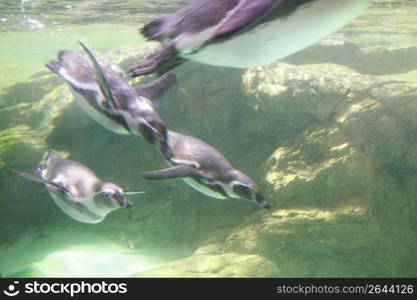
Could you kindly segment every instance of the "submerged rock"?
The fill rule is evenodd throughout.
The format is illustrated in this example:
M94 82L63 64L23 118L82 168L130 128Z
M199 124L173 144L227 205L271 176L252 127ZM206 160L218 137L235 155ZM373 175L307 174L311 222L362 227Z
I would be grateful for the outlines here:
M226 241L225 251L263 255L269 259L281 262L280 266L286 276L382 276L411 276L417 272L417 264L406 265L412 255L412 250L417 244L415 229L417 222L417 202L414 195L417 179L415 137L417 106L417 84L362 75L344 67L326 64L296 66L276 63L246 71L244 75L245 88L248 94L253 95L254 106L261 111L273 111L280 115L279 110L291 105L300 109L291 112L288 117L288 124L297 123L304 126L293 137L285 139L265 163L265 177L276 211L248 221L246 226L237 229ZM390 250L377 252L378 248Z
M196 255L176 261L162 264L148 271L140 272L132 275L132 277L149 277L153 278L158 277L173 278L178 277L187 278L202 278L219 277L224 278L241 277L273 277L279 275L277 266L272 262L258 255L242 255L230 253L221 255Z
M141 277L255 277L278 276L415 276L417 272L415 261L417 214L417 147L417 85L411 81L401 81L393 74L374 76L360 74L354 66L341 64L349 59L343 57L317 64L295 65L276 63L243 71L187 63L177 69L178 85L156 104L169 128L202 139L218 149L238 168L249 174L258 182L272 206L271 212L239 200L215 200L195 192L180 181L149 182L139 176L139 172L165 167L164 161L152 146L139 139L116 135L100 127L76 106L64 84L52 75L46 74L12 86L1 93L0 128L0 166L28 170L34 167L45 150L50 148L70 153L70 157L87 165L98 174L128 189L145 189L147 194L132 199L133 208L110 216L105 222L91 227L73 222L57 209L38 185L25 182L4 172L0 172L2 195L0 202L7 215L0 219L0 226L6 228L1 237L3 242L14 239L31 226L69 228L101 234L133 249L149 246L195 249L194 255L135 275ZM113 50L110 55L125 68L157 47L150 44L142 48L129 47ZM384 52L359 49L357 55L375 55L374 62L384 56ZM394 55L401 57L401 50Z
M343 40L337 40L328 42L321 42L302 51L284 59L283 62L300 65L301 64L318 64L329 63L347 66L362 74L375 75L398 74L417 69L417 47L413 45L389 46L376 46L361 48L357 45Z
M366 208L357 203L352 199L352 204L328 210L318 209L298 209L276 210L271 213L255 219L229 236L225 244L225 252L256 253L278 263L281 271L279 276L359 276L360 274L377 275L383 268L375 268L378 261L377 254L366 251L357 257L356 249L375 247L375 242L382 242L380 234L375 223L370 222Z

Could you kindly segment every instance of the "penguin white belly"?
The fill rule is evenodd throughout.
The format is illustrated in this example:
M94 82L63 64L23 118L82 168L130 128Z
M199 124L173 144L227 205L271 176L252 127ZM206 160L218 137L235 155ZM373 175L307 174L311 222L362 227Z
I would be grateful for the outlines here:
M214 191L206 187L205 185L201 184L194 180L190 178L183 178L183 181L190 186L196 190L210 197L216 198L219 199L226 199L226 197L220 193Z
M184 57L207 64L240 68L245 68L260 65L283 58L310 46L326 36L338 30L358 16L369 4L370 0L317 0L300 7L290 15L286 17L277 19L268 23L262 24L242 34L223 42L209 44L198 51L189 54L183 53Z
M125 127L116 122L97 111L86 102L88 101L84 99L84 97L77 92L70 86L69 87L74 96L76 100L76 101L83 111L86 113L93 119L98 123L107 129L115 133L123 135L128 135L131 133L127 131Z
M121 207L116 206L116 207L99 206L98 207L96 201L95 203L95 198L91 198L87 199L85 198L80 201L83 204L87 210L95 215L100 217L102 221L110 212L111 212L120 208ZM108 198L105 200L110 201ZM94 196L97 197L97 196L98 195Z
M51 192L49 192L49 193L58 207L65 213L72 218L80 222L93 224L101 222L104 219L105 215L99 215L95 216L98 218L95 218L88 214L84 213L78 209L74 206L69 205L63 200L58 197L58 196Z

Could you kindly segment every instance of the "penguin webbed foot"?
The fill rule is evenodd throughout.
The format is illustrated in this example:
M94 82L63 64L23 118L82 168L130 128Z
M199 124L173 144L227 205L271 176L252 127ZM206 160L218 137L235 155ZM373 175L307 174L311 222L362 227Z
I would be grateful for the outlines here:
M158 76L162 76L167 73L169 73L169 72L188 60L178 56L173 57L171 60L164 64L156 70L157 77Z
M130 75L133 77L149 74L157 70L167 62L177 56L178 52L175 45L171 44L164 47L156 53L149 56L133 65L129 70Z
M139 29L139 32L145 37L149 40L154 40L158 38L161 34L161 25L163 24L163 20L161 19L157 19L145 25Z
M62 66L61 65L59 61L56 61L52 60L44 65L46 66L46 67L54 73L59 74L59 71Z

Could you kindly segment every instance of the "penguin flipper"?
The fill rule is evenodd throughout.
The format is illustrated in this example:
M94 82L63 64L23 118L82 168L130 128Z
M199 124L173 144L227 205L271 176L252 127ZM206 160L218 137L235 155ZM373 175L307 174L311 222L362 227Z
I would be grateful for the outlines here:
M152 101L159 97L176 83L176 77L174 73L168 72L152 81L148 83L140 85L135 86L135 89L137 93L141 96L146 98Z
M187 165L178 165L180 166L175 166L170 168L153 171L150 171L141 173L142 176L147 179L152 180L169 179L187 177L196 177L205 178L205 176L195 168L193 166Z
M141 28L140 27L139 31L143 36L149 40L155 40L159 38L163 33L162 26L164 22L162 18L153 21L145 25Z
M85 45L85 44L80 41L79 43L83 48L89 57L95 69L96 74L98 83L101 91L108 101L109 99L114 108L117 108L117 105L112 95L111 91L110 86L106 78L102 69L97 60L93 54Z
M69 190L61 185L49 180L46 180L41 177L36 175L32 175L27 173L12 169L9 168L10 171L17 175L33 181L51 185L69 194L70 192Z

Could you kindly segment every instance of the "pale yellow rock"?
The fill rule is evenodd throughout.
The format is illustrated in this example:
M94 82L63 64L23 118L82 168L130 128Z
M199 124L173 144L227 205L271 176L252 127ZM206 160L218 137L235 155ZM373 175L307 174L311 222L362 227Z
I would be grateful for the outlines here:
M153 269L131 275L134 277L164 277L171 278L173 277L202 278L221 277L219 278L242 277L269 277L279 275L277 266L272 262L258 255L243 255L232 253L218 255L195 255L169 263L164 263Z

